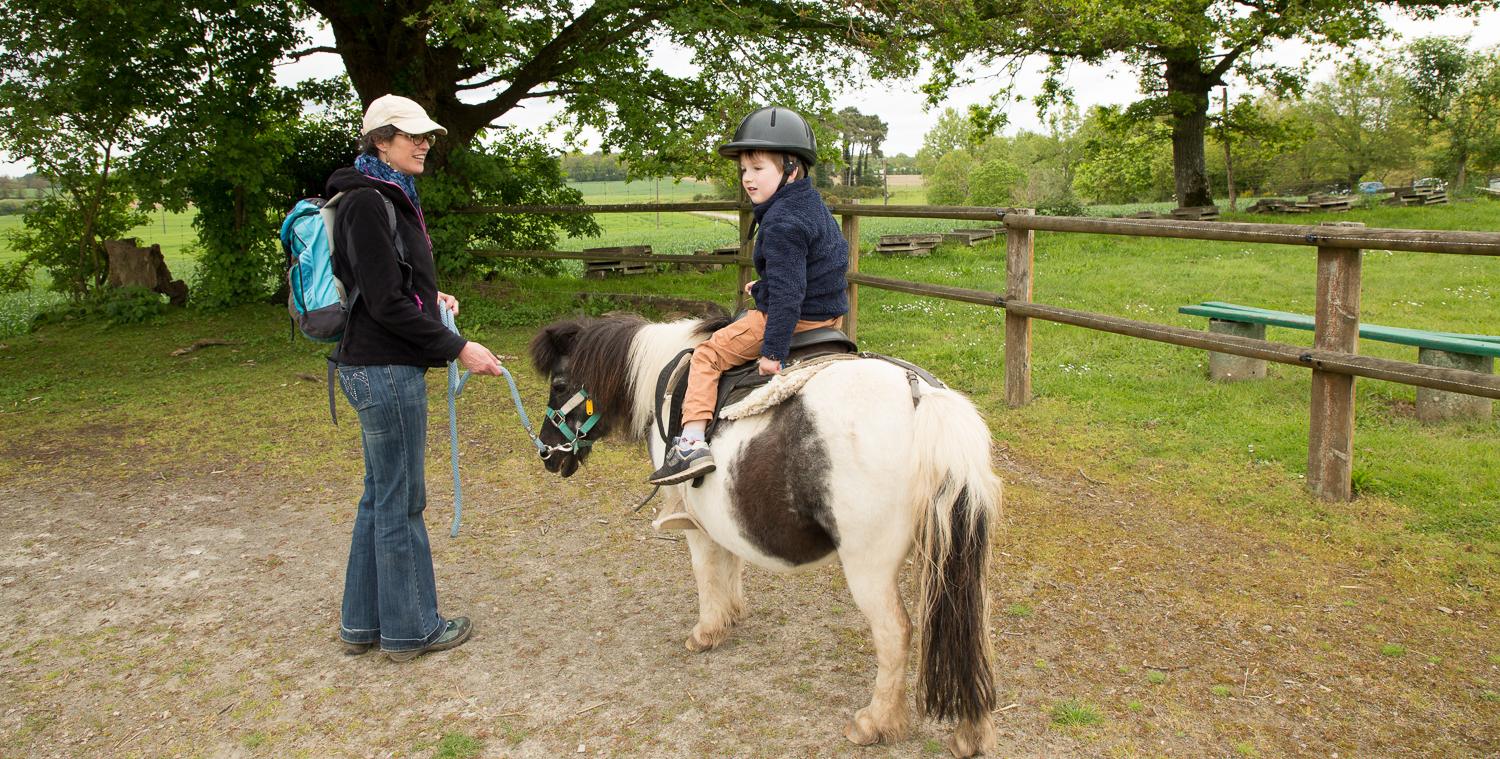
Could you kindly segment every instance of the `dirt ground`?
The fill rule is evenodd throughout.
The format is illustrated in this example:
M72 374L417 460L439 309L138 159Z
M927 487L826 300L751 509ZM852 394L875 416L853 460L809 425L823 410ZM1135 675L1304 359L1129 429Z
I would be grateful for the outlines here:
M93 481L86 466L48 466L32 446L10 445L0 455L35 457L34 473L0 485L0 756L461 756L508 757L906 757L939 754L947 726L919 722L912 740L860 750L844 742L841 725L868 698L875 664L864 621L850 601L836 565L788 576L747 570L748 617L720 650L692 655L682 647L696 613L685 543L652 534L647 513L627 514L646 489L605 465L562 482L522 465L467 483L463 534L452 540L442 430L434 430L429 514L442 609L475 618L476 636L465 647L398 665L377 654L346 658L335 643L342 568L358 482L329 487L240 469L144 474L133 480ZM1500 755L1500 641L1493 598L1472 589L1414 579L1401 562L1311 538L1277 545L1202 506L1201 519L1159 506L1135 492L999 451L996 464L1007 485L1006 517L997 531L992 583L1002 757L1492 757ZM1098 721L1069 726L1054 717L1069 700L1094 711Z

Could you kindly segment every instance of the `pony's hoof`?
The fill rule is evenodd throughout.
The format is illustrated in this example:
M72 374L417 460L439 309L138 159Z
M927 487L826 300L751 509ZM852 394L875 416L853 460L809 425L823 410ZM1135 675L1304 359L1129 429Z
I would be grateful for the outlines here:
M729 631L727 627L713 633L708 633L700 630L700 626L696 626L685 642L685 646L690 652L699 653L707 651L717 647L727 639Z
M997 748L997 733L992 723L988 719L978 722L961 722L947 743L948 751L958 759L989 755L994 755Z
M865 746L876 744L882 739L879 732L871 727L861 725L858 718L846 724L844 734L847 740L856 745Z
M883 742L898 742L908 737L909 727L905 718L898 714L883 720L878 720L872 715L871 706L859 710L845 727L844 734L849 741L857 745L865 746Z

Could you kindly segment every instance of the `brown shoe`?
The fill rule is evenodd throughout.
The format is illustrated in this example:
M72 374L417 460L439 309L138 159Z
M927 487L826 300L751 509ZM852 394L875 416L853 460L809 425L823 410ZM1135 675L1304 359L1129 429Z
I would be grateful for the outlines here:
M405 662L416 658L424 653L445 650L457 647L467 641L472 631L472 625L468 617L456 617L447 620L445 629L434 642L424 647L407 650L386 652L391 660L397 662Z

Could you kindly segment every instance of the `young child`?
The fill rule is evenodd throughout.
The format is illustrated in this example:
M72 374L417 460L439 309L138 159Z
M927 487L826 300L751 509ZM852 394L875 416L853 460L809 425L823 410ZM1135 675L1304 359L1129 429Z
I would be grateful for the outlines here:
M827 326L839 326L848 309L847 284L848 247L840 229L806 174L817 158L813 131L798 113L782 107L766 107L745 116L731 141L718 149L721 155L739 162L742 185L754 205L753 213L759 229L752 261L760 278L746 286L755 308L699 345L693 353L682 414L683 432L668 449L664 465L650 476L649 483L660 485L680 483L713 471L715 461L703 437L713 412L721 372L758 357L760 374L778 374L794 333Z

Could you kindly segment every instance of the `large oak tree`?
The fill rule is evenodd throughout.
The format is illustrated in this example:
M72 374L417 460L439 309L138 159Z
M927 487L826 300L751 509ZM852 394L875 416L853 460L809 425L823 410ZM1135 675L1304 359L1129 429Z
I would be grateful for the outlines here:
M334 47L309 49L338 53L363 103L390 91L414 98L451 131L429 159L440 168L453 148L466 145L512 111L544 99L559 101L564 109L558 125L574 134L589 128L601 135L604 147L620 152L639 170L692 167L712 153L706 149L743 115L739 110L754 102L821 108L830 100L830 85L852 81L870 64L895 67L910 61L869 61L862 56L869 40L884 33L877 19L842 3L772 0L726 3L682 3L677 0L600 0L589 4L534 0L500 3L463 0L306 0L308 6L331 27ZM690 58L692 74L672 74L659 63L660 54L669 47Z

